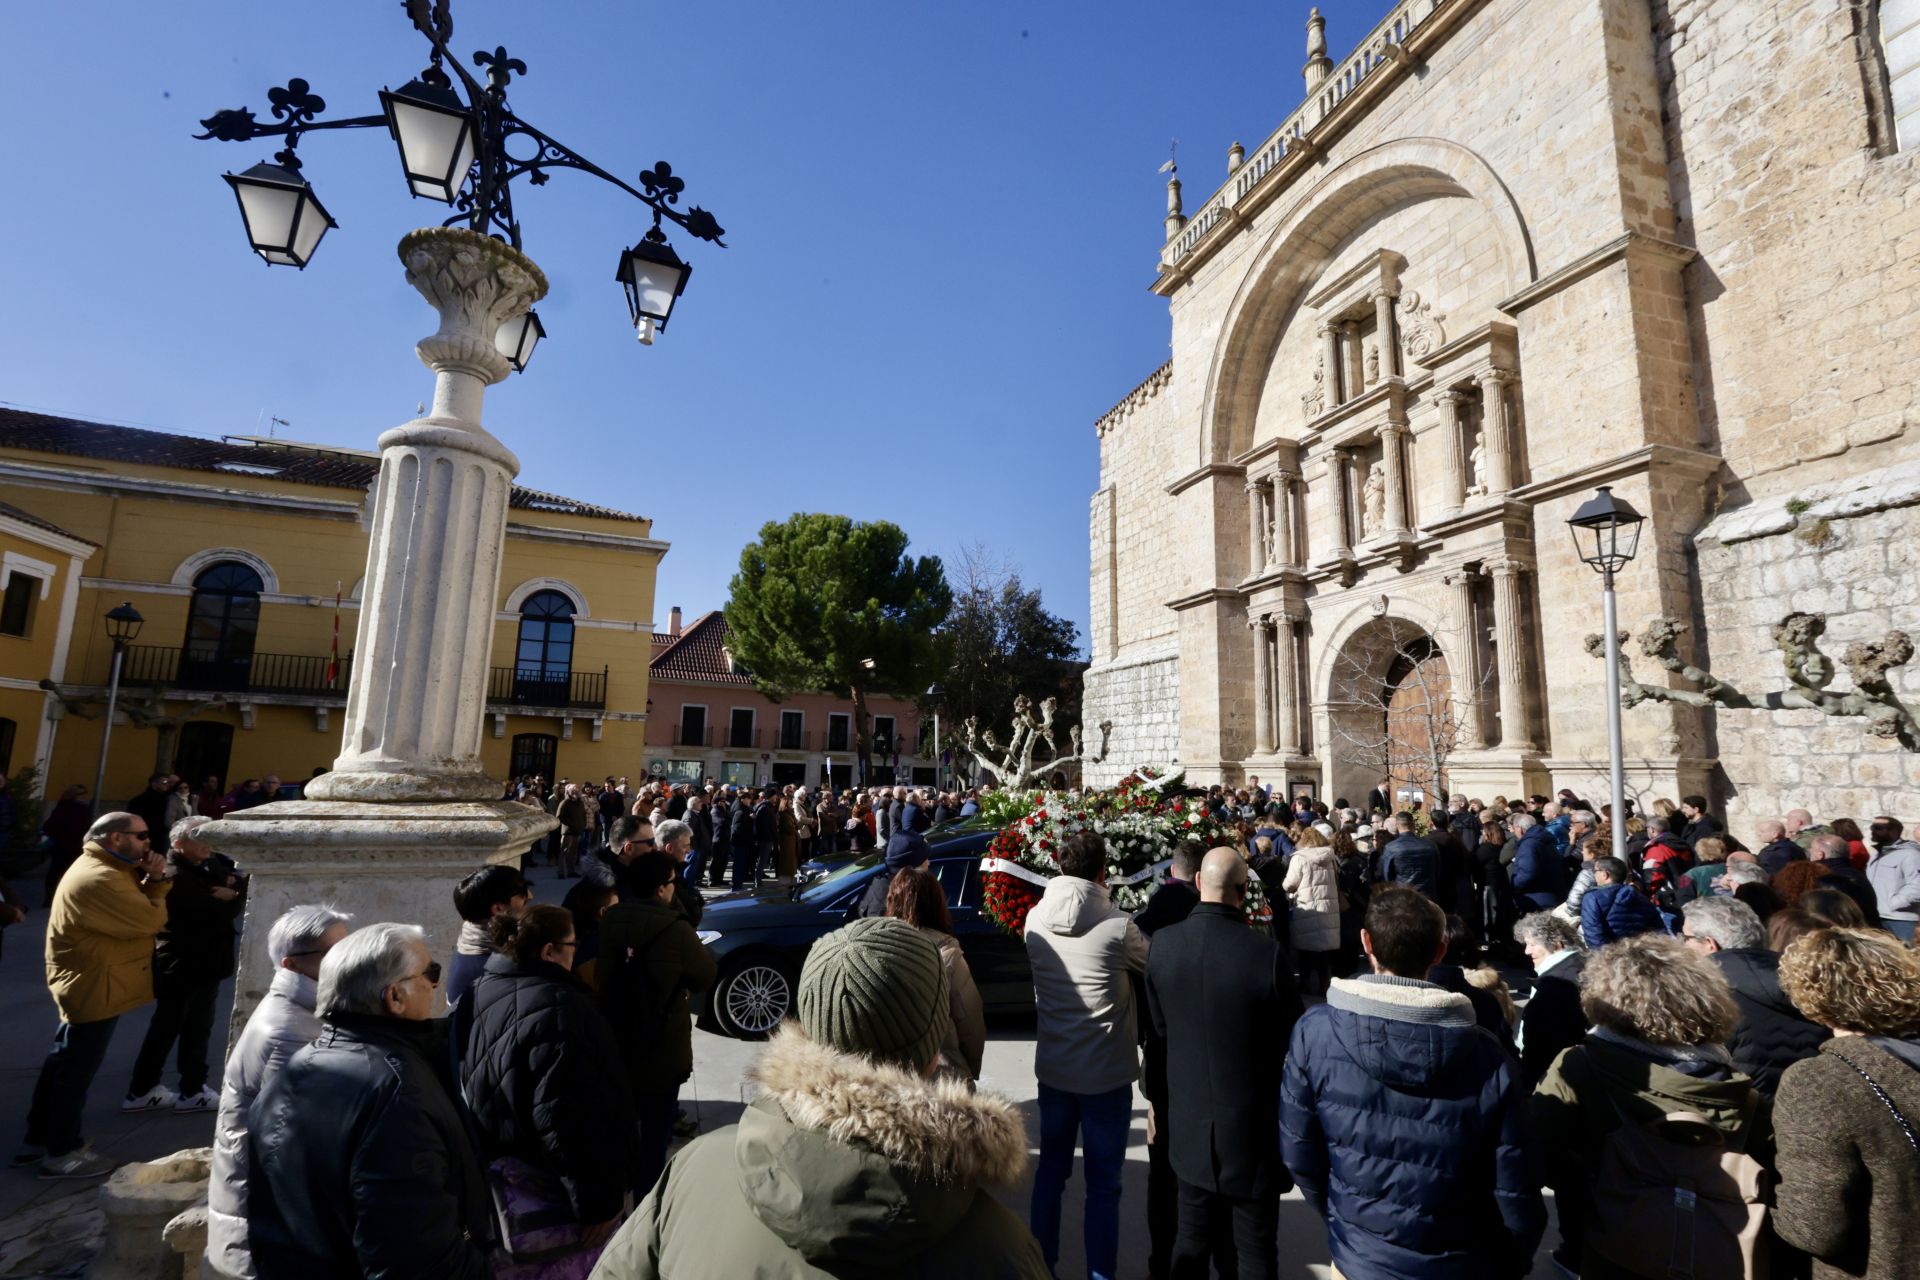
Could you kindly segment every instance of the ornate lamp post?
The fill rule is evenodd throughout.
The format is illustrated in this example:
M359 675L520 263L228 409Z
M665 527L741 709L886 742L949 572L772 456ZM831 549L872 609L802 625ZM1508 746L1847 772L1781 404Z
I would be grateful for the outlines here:
M1611 776L1611 805L1612 856L1625 860L1626 821L1618 631L1614 575L1635 557L1644 518L1626 502L1613 496L1609 486L1603 486L1569 518L1569 525L1581 560L1602 574L1606 652L1609 749Z
M510 191L516 178L544 186L555 169L582 170L628 193L652 211L652 228L620 259L623 274L637 252L649 266L627 291L642 341L650 341L685 284L687 269L666 243L667 222L717 244L724 231L705 209L678 207L686 184L663 161L626 183L521 119L507 103L508 84L528 68L501 48L473 55L484 84L448 52L453 30L448 0L405 0L405 10L430 47L429 65L398 90L382 90L380 114L322 121L326 103L298 78L270 92L271 123L242 107L204 119L205 137L230 142L277 136L286 145L270 162L227 178L237 195L250 244L269 265L305 266L333 225L304 175L295 149L307 133L381 127L393 138L410 192L455 208L444 225L409 232L398 247L408 280L440 314L439 330L417 343L416 354L436 375L431 411L383 434L352 677L335 767L306 786L305 799L245 809L205 829L203 838L254 869L233 1014L238 1027L266 987L266 930L282 910L301 902L330 900L366 919L420 920L437 950L450 945L445 904L457 879L484 863L510 861L554 825L548 815L502 801L480 760L488 668L515 455L481 425L483 390L526 366L545 330L531 308L547 291L546 275L525 254Z
M103 724L94 785L92 794L95 816L105 812L101 806L110 739L126 645L136 639L145 620L128 601L105 614L105 625L113 647L108 696Z

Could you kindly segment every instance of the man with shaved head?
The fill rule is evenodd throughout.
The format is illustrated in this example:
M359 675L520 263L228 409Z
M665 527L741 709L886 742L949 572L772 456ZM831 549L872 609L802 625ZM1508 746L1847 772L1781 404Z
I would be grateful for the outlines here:
M1805 860L1806 853L1790 836L1788 824L1777 818L1760 818L1754 824L1755 835L1761 846L1758 852L1758 861L1769 876L1775 875L1790 861Z
M1179 1184L1178 1232L1173 1254L1173 1276L1206 1275L1212 1260L1222 1274L1235 1274L1229 1260L1237 1256L1238 1274L1251 1280L1277 1275L1278 1197L1292 1186L1278 1150L1278 1098L1274 1083L1302 1004L1282 949L1261 931L1249 927L1245 910L1249 868L1235 848L1221 847L1207 852L1198 874L1199 901L1187 919L1156 932L1147 968L1148 1003L1155 1030L1166 1040L1170 1159Z

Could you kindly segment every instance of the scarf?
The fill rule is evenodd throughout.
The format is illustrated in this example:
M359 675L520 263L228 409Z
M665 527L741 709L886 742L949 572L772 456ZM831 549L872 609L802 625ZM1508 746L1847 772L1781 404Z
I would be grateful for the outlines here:
M489 931L486 925L468 921L462 923L454 947L455 954L481 956L492 954L494 950Z

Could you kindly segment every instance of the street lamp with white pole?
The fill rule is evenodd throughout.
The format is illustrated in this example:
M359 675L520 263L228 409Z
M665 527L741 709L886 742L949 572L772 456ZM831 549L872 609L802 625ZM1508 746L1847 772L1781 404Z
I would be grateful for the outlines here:
M924 699L933 710L933 748L935 760L936 789L944 792L945 786L943 778L943 759L940 746L940 719L939 707L945 696L945 690L936 682L925 691Z
M1618 631L1614 574L1634 558L1644 517L1623 500L1613 496L1609 486L1603 486L1568 521L1581 559L1602 575L1603 585L1609 748L1611 776L1611 810L1612 856L1625 860L1626 821Z
M137 637L144 620L128 601L105 614L105 623L113 648L108 694L99 750L93 793L95 816L100 814L111 732L126 645Z

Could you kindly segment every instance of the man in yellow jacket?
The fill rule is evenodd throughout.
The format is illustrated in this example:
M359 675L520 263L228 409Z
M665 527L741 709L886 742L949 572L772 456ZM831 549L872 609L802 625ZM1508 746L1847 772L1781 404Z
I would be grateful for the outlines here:
M48 984L61 1018L54 1044L35 1085L24 1146L13 1162L17 1167L38 1162L44 1179L93 1177L112 1172L114 1162L85 1146L81 1128L87 1092L101 1064L119 1016L153 1001L152 968L154 937L168 922L164 899L169 888L164 855L152 847L147 821L134 813L114 812L99 817L88 830L82 855L63 875L50 908L45 954Z

